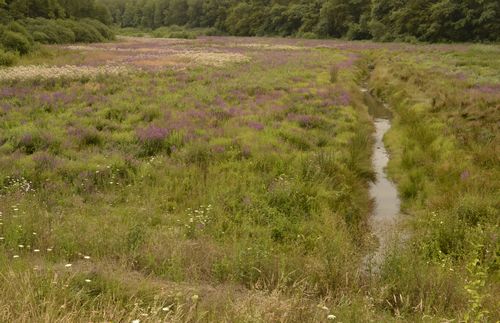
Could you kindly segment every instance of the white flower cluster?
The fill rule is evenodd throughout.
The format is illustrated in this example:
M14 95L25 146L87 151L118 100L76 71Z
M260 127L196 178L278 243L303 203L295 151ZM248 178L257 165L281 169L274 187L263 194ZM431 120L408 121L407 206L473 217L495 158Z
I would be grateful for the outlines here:
M129 69L124 66L116 65L106 65L94 67L92 66L76 66L72 65L58 66L34 65L30 65L26 66L19 66L2 69L0 69L0 81L17 81L38 80L61 79L71 79L94 78L100 75L117 75L129 73Z
M210 215L212 207L213 206L209 204L208 206L201 205L198 209L192 210L188 208L189 223L191 224L195 223L202 226L202 228L206 226L210 221Z
M190 236L194 235L197 230L202 231L204 230L211 220L211 214L212 206L210 204L206 206L202 205L198 208L194 210L190 208L187 209L188 214L189 218L188 222L184 225L187 230L187 235Z
M261 43L249 43L247 44L235 44L234 46L238 47L251 48L266 50L303 50L308 48L306 47L302 47L290 45L271 44Z
M35 192L32 182L21 176L22 177L13 177L7 176L7 179L3 188L5 190L8 192L20 192L24 194L27 193L31 193Z

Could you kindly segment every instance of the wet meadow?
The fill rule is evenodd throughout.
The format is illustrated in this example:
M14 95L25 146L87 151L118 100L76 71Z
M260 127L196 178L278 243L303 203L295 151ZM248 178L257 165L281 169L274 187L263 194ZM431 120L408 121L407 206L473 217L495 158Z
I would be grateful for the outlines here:
M498 320L499 282L498 243L500 167L500 47L496 45L431 45L266 38L210 37L177 39L121 37L110 43L45 46L38 52L22 57L18 65L0 69L0 321L75 322L292 322L491 321ZM375 126L364 99L363 86L392 109L394 123L383 139L390 155L387 172L398 188L403 219L391 238L379 269L363 265L364 259L379 247L369 220L375 205L368 188L376 178L372 163Z

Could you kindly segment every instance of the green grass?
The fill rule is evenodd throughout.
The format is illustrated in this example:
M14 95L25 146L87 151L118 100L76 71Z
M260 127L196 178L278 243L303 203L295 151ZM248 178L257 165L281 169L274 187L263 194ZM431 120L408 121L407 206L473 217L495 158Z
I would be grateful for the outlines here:
M396 114L393 127L386 138L393 157L390 164L389 171L398 183L405 211L411 215L410 220L412 227L410 241L403 247L398 249L385 265L382 281L393 287L392 294L407 297L407 304L397 304L398 310L410 312L415 306L434 307L435 312L448 313L458 313L468 321L494 321L500 316L495 304L498 300L498 244L495 237L498 232L499 207L498 198L500 172L498 154L499 143L498 139L499 101L498 93L487 90L482 92L475 89L483 84L498 84L497 74L491 73L500 67L500 61L491 56L492 47L481 60L482 68L477 69L483 49L472 48L467 51L443 55L436 62L427 57L424 64L415 64L413 55L402 55L397 63L377 57L377 65L370 82L374 89L394 107ZM456 79L449 76L458 67L468 77ZM434 64L439 64L442 69L436 69Z
M0 321L155 321L269 322L330 321L332 317L341 322L441 321L447 319L495 321L499 316L495 304L498 300L498 199L498 95L475 91L475 83L497 84L498 60L490 57L496 46L438 49L431 46L395 47L387 51L379 44L275 40L267 47L247 39L231 38L220 40L197 40L192 43L165 41L169 49L181 46L184 51L236 50L248 56L251 61L214 66L194 62L180 67L138 70L119 76L2 83L0 106L0 312ZM369 66L373 67L368 85L394 109L393 127L385 139L392 156L388 172L397 183L402 198L409 238L393 248L378 273L366 274L361 263L374 244L367 221L372 205L367 186L374 178L371 162L373 126L358 85L370 74ZM101 51L44 47L43 52L22 57L20 64L102 64L110 58ZM102 45L107 46L134 46L143 40ZM467 80L456 81L447 74L467 73ZM479 69L476 54L486 57ZM112 55L125 55L116 49Z

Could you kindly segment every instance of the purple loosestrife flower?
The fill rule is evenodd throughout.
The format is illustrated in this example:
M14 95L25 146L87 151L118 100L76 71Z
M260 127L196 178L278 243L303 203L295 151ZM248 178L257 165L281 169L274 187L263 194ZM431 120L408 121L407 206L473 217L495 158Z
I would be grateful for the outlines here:
M163 141L168 135L170 131L166 128L160 127L153 125L149 125L148 127L139 129L137 131L137 135L140 142L144 143L158 141Z
M165 140L169 135L171 131L169 129L153 125L149 125L149 126L145 128L141 128L137 130L137 138L143 149L143 153L148 156L154 155L160 151L165 147Z
M337 96L337 101L339 105L341 105L346 106L350 104L351 100L350 94L346 91L342 91L338 97Z
M251 149L250 147L245 145L241 149L241 156L246 159L251 157Z
M221 154L219 153L224 153L225 151L225 147L221 145L217 145L213 147L213 152L217 153Z
M3 87L1 88L0 89L0 98L15 97L19 98L23 98L29 94L32 93L32 90L28 88L12 87Z
M217 96L214 100L213 104L218 107L219 107L223 108L227 106L227 104L224 99L220 98L222 97Z
M491 95L500 94L500 84L478 84L473 88L478 92Z
M50 169L54 169L59 164L57 158L56 160L55 156L46 152L42 151L43 152L38 152L33 155L33 160L35 163L37 168L40 169L46 169L44 170Z
M253 129L260 131L264 129L264 125L258 122L254 121L248 121L247 124L247 126Z
M0 106L0 112L6 113L10 111L12 109L12 105L8 103L2 103Z
M339 69L348 69L352 67L356 62L359 58L359 55L352 53L350 54L349 54L347 59L341 62L336 65Z
M298 123L300 127L308 129L321 127L323 121L320 117L308 115L296 114L289 114L287 118L291 121L294 121Z

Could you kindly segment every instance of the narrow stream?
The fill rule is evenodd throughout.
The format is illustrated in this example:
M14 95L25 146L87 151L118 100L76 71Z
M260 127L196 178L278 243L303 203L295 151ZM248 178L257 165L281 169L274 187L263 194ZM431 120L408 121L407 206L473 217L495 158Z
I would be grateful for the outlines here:
M390 129L392 114L388 107L377 100L371 95L367 89L362 89L364 96L364 100L374 121L376 131L375 134L374 150L372 158L372 162L376 175L376 180L370 186L370 194L374 201L374 206L370 222L371 229L378 241L378 248L364 260L369 267L378 267L381 263L391 239L394 235L394 226L400 214L400 201L397 189L394 183L388 179L385 169L389 160L389 155L383 143L383 138L386 132Z

